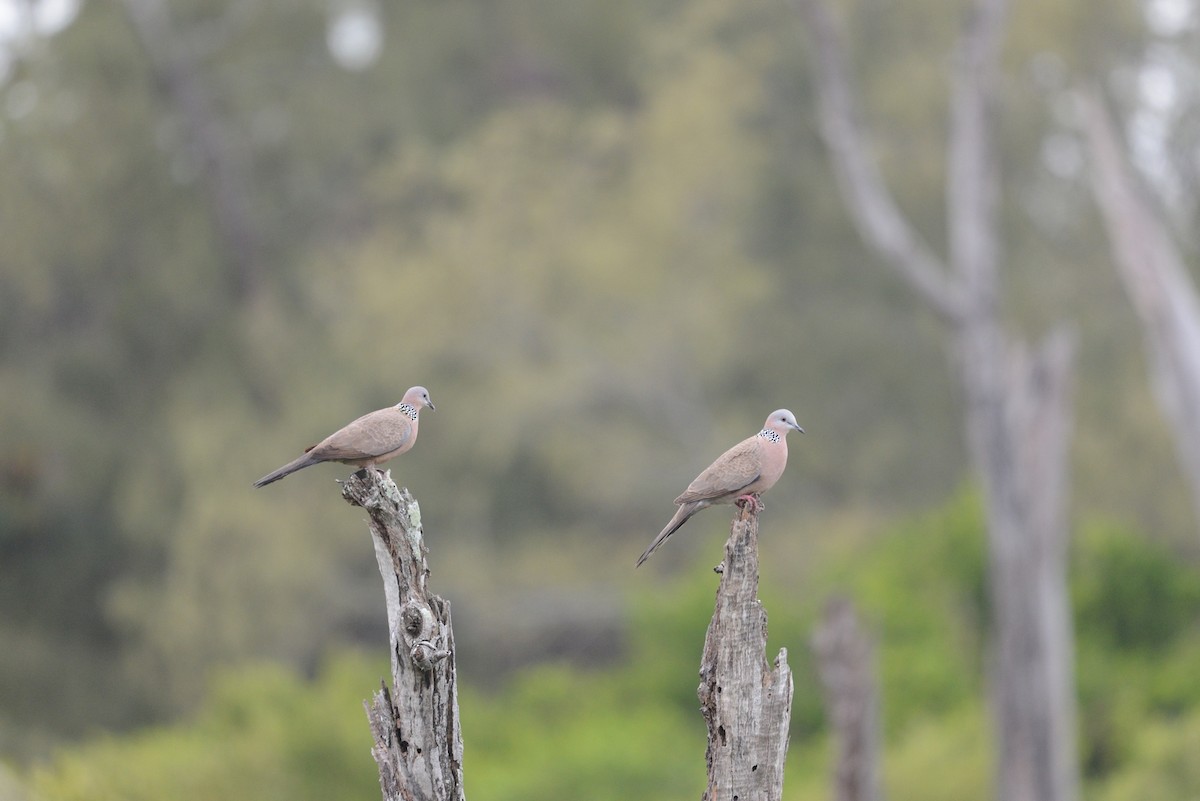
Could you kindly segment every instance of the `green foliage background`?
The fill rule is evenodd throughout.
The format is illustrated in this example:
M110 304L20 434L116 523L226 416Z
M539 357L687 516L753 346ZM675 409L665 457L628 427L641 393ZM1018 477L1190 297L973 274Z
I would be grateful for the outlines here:
M454 601L470 794L472 798L675 797L700 792L703 738L693 687L725 517L707 512L635 574L631 563L671 511L669 501L704 464L782 405L806 427L763 521L764 587L774 647L787 647L798 676L787 797L825 797L829 751L807 640L825 597L849 593L879 634L890 798L981 798L989 789L983 545L940 328L908 290L864 249L847 220L817 135L804 31L787 3L705 0L362 3L385 35L378 59L360 71L339 67L325 43L330 24L352 4L177 0L168 5L180 53L210 100L213 124L238 165L256 257L240 262L223 237L206 165L187 147L193 132L120 3L85 3L61 32L11 41L0 75L0 742L15 779L0 773L0 798L370 798L376 793L360 702L378 682L382 613L373 556L361 523L335 496L340 467L319 466L258 492L249 483L355 415L395 402L409 384L428 385L438 408L392 474L421 500L437 591ZM1188 55L1196 32L1152 33L1138 4L1016 2L1006 47L1001 120L1006 306L1012 326L1033 335L1064 319L1081 333L1072 505L1081 738L1089 798L1181 798L1200 791L1194 759L1199 732L1197 523L1144 375L1139 332L1112 271L1082 169L1062 171L1046 153L1079 145L1063 103L1078 79L1129 70L1165 48ZM907 214L942 249L946 65L962 10L927 1L891 5L840 3L881 164Z
M883 534L882 542L848 547L824 561L830 575L807 586L767 580L760 593L770 612L771 639L788 647L797 685L785 798L826 798L829 750L814 671L806 644L823 600L834 585L856 597L879 643L878 664L884 701L885 785L891 799L981 799L990 797L990 736L981 694L983 649L978 626L984 600L980 514L974 498L964 494L950 505ZM697 654L710 611L715 578L698 570L631 598L627 658L621 666L602 670L559 663L530 666L488 691L468 685L460 698L466 753L467 796L491 800L696 796L703 788L704 731L695 696ZM322 661L311 681L279 666L244 667L219 676L201 708L183 722L69 749L31 774L32 797L54 801L122 799L290 798L371 797L377 791L361 704L363 694L388 670L385 661L345 653ZM1081 725L1087 796L1104 799L1185 798L1198 786L1194 752L1200 727L1200 691L1193 680L1200 635L1195 616L1160 618L1160 608L1194 608L1200 572L1133 534L1099 526L1081 534L1072 562L1080 643ZM1155 620L1153 644L1126 624L1140 615ZM1158 589L1128 596L1112 616L1113 598L1148 581Z

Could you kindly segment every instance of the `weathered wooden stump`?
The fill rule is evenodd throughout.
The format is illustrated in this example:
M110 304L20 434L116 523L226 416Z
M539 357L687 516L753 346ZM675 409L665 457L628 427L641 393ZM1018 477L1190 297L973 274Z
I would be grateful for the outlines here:
M880 773L880 736L879 693L876 673L873 640L860 623L851 600L835 595L827 604L821 621L813 637L813 645L824 690L826 710L835 738L837 755L834 773L834 801L880 801L883 797Z
M713 616L706 635L700 671L698 694L708 730L706 757L708 776L703 801L777 801L781 799L793 689L792 674L788 665L786 649L781 649L772 666L766 662L767 616L757 596L759 573L757 546L758 516L751 508L742 508L734 519L726 546Z
M375 740L372 752L379 769L384 801L464 801L462 766L463 745L459 717L455 656L449 602L430 592L427 586L428 569L419 506L407 489L398 489L389 476L374 470L363 470L343 482L342 495L348 502L365 510L384 587L388 622L392 680L390 690L385 681L370 701L364 703Z

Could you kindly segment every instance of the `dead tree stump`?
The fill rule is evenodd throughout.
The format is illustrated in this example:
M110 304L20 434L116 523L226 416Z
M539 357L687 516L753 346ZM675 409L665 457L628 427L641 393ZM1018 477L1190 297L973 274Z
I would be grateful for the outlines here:
M457 695L456 668L449 602L430 592L427 587L428 568L418 503L406 489L398 489L389 476L372 469L359 472L343 483L342 495L350 504L363 508L369 515L368 522L385 591L391 660L392 688L385 683L369 702L364 702L374 737L372 752L378 766L384 801L463 801L462 742Z
M880 777L880 740L879 695L872 640L860 623L853 604L847 597L834 596L827 604L820 624L812 639L825 696L825 704L836 742L837 757L833 798L837 801L881 801L883 795Z
M767 616L757 596L759 572L757 549L758 516L751 508L742 508L734 519L726 546L714 611L707 633L701 663L698 694L708 731L706 758L708 778L702 801L777 801L781 799L793 689L786 648L780 650L773 667L766 662Z

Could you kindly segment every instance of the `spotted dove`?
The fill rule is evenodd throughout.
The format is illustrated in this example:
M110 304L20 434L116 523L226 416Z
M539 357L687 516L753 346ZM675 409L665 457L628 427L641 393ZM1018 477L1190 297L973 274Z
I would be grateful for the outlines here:
M762 431L730 448L701 473L674 502L679 508L666 526L655 538L636 563L639 567L672 534L697 512L712 505L742 501L760 508L759 495L773 487L784 471L787 460L786 436L789 430L804 431L797 423L792 412L782 409L774 412L767 418Z
M308 447L303 455L256 481L253 486L260 487L279 480L296 471L321 462L336 462L367 468L373 468L407 451L413 446L418 434L419 411L422 407L435 408L426 389L420 386L409 388L399 404L369 413L355 420L315 445Z

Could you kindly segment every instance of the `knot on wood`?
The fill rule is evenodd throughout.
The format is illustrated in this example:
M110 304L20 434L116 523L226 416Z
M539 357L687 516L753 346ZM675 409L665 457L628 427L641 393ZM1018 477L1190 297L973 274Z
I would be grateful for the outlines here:
M401 620L405 634L410 638L418 638L427 639L432 633L435 622L433 613L428 607L415 600L410 600L406 602L401 611Z
M424 639L415 642L410 650L410 657L414 665L423 671L430 672L437 663L449 657L451 653L448 649L438 648L437 644L431 640Z

